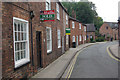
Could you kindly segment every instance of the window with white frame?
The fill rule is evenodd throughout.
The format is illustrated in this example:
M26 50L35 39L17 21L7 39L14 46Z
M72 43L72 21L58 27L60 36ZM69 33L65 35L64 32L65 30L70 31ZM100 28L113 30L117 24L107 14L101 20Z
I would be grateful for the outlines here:
M68 26L68 15L66 15L66 23Z
M57 19L60 20L60 16L59 7L58 3L56 3L56 9L57 15Z
M46 35L47 39L46 37L47 41L47 53L50 53L52 50L52 32L50 27L47 27L46 30Z
M86 41L86 37L85 35L85 39Z
M30 61L29 52L29 32L28 21L24 20L19 18L13 17L13 30L14 44L14 54L15 68L20 66Z
M62 47L61 46L61 37L60 30L57 30L58 38L58 48Z
M79 39L79 41L82 41L81 36L80 34Z
M68 45L69 41L69 37L70 36L66 35L66 45Z
M79 22L79 29L81 29L81 24Z
M86 31L86 27L84 25L84 31Z
M73 36L72 42L75 42L75 36Z
M46 0L46 10L51 10L51 5L50 0Z
M50 0L46 0L46 10L51 10L51 5Z
M75 25L73 20L72 23L72 28L75 28Z

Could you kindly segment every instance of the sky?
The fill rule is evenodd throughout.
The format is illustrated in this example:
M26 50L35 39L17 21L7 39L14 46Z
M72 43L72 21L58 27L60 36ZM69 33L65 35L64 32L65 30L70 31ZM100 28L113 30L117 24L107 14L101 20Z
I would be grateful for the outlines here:
M110 22L117 22L118 18L118 3L120 0L88 0L92 2L96 5L96 9L98 10L96 10L98 14L98 16L102 17L103 19L103 21ZM119 5L119 7L120 7L120 6ZM120 14L119 15L120 17Z
M120 0L87 0L94 3L96 7L96 10L98 14L98 16L102 17L103 21L110 22L117 22L118 18L118 3ZM120 3L119 5L119 17L120 15ZM77 2L81 0L73 0L73 1L77 1ZM70 0L68 0L68 1L69 1ZM85 1L86 0L84 0L84 1ZM71 1L72 1L72 0L71 0Z

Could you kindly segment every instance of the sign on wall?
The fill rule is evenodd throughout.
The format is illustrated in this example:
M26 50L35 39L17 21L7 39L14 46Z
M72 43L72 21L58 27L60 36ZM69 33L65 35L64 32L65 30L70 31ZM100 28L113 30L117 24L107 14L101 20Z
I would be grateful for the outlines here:
M66 28L66 35L70 35L70 28Z
M45 11L40 11L40 20L43 21L54 21L55 17L55 13L54 10L49 10Z

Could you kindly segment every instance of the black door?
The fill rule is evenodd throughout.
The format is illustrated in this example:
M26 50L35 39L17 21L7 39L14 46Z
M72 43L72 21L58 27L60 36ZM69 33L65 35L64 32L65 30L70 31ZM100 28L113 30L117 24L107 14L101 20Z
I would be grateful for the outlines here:
M41 51L41 33L42 32L38 31L36 33L36 41L37 53L37 64L38 68L41 68L42 67L42 63L40 62L42 62Z

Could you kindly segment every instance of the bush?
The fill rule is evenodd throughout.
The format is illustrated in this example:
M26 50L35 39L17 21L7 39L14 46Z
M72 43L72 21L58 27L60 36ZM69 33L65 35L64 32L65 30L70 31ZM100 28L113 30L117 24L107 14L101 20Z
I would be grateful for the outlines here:
M96 42L101 42L105 41L105 38L103 37L97 37L96 40Z
M95 43L97 41L93 40L93 39L94 38L90 38L90 43Z
M91 43L95 43L97 41L93 40L91 41L89 42Z

